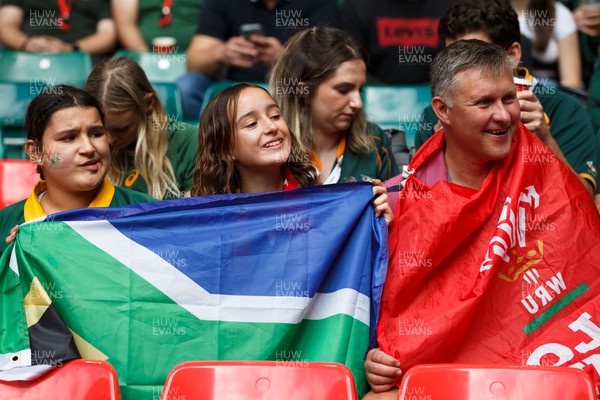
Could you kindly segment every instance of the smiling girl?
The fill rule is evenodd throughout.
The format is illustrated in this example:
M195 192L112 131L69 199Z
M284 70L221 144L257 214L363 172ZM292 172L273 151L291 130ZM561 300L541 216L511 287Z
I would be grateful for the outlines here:
M308 153L300 147L298 141L289 129L276 102L264 88L255 85L243 83L227 88L218 93L209 103L201 116L199 128L198 150L192 195L197 196L234 193L253 193L291 190L316 184L316 173ZM374 180L373 192L376 197L373 203L377 217L383 215L388 223L393 219L386 190L378 180Z
M310 161L309 157L299 146L297 140L290 132L275 101L265 89L251 84L238 84L219 92L206 107L200 119L198 143L198 154L192 192L193 196L242 192L251 193L286 190L315 185L316 172Z
M42 180L35 185L29 198L0 210L0 237L7 238L7 244L14 239L18 224L58 212L79 208L116 206L153 201L152 197L138 192L113 186L106 178L110 163L110 154L108 142L104 127L104 115L101 107L97 100L82 90L66 85L60 85L45 90L30 103L26 116L26 130L27 136L26 151L32 162L36 164ZM5 242L0 240L0 253L5 249Z

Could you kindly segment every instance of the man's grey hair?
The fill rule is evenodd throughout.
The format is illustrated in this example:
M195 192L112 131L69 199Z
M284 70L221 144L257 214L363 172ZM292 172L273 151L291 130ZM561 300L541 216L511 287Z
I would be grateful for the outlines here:
M453 104L453 97L458 87L457 75L461 72L473 68L480 68L485 73L490 72L495 77L501 77L507 70L512 76L512 71L516 67L515 62L502 47L490 43L475 39L468 40L460 40L448 46L438 54L431 65L430 74L430 81L432 97L439 96L451 107Z

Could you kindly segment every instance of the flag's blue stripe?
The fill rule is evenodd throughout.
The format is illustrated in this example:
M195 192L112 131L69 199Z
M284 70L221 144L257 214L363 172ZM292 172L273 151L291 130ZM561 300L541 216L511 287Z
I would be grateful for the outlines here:
M372 192L371 185L362 183L321 186L289 192L281 192L258 195L225 195L160 202L108 209L89 209L57 214L55 220L88 220L107 219L126 236L148 248L179 269L210 293L271 296L283 295L312 296L317 292L331 292L344 288L351 288L367 295L371 293L371 265L378 245L363 242L371 239L373 230L377 232L376 237L382 237L385 225L375 221L371 204ZM337 264L336 268L324 268L332 263ZM323 277L321 271L330 271ZM190 268L193 264L203 268Z

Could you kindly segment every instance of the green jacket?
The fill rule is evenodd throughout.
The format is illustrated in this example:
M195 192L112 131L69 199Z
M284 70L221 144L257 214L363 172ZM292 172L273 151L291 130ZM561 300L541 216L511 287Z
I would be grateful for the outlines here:
M356 153L352 151L346 146L343 158L341 174L339 182L343 182L364 181L370 178L375 178L384 181L399 174L399 168L392 153L389 136L384 132L376 124L369 124L370 135L373 139L375 146L373 150L367 153Z
M191 190L193 183L193 175L195 167L196 158L198 133L196 128L186 123L179 121L170 121L168 125L167 132L169 136L169 142L166 154L166 158L171 162L175 175L177 186L182 193ZM146 181L140 176L134 164L134 156L128 158L128 166L123 185L121 185L143 193L148 193ZM153 194L153 197L159 198L159 194Z

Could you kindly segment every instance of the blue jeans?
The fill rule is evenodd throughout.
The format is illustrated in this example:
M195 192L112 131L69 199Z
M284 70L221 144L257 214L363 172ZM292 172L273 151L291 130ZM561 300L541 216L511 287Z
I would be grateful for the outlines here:
M193 121L198 122L200 117L200 113L207 88L215 81L211 78L199 72L187 72L176 80L176 83L180 91L182 98L184 117L186 121Z

